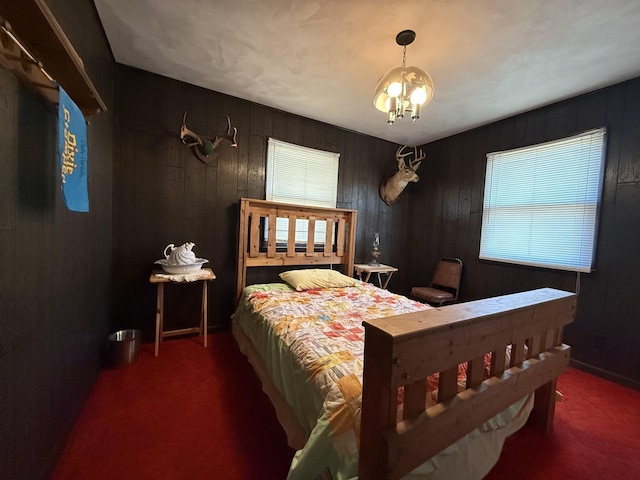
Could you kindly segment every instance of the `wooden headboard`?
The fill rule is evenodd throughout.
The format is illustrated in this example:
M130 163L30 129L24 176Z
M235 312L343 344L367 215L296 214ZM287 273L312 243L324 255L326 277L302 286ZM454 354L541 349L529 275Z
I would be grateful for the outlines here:
M246 285L247 267L268 266L283 266L344 265L344 273L349 276L353 273L357 211L355 210L294 205L254 199L242 198L240 202L240 216L237 284L236 301L240 298L243 289ZM306 242L296 244L295 229L297 219L308 221ZM288 233L286 239L276 239L276 221L279 217L288 220ZM318 245L314 242L316 226L320 222L326 222L326 232L323 244Z

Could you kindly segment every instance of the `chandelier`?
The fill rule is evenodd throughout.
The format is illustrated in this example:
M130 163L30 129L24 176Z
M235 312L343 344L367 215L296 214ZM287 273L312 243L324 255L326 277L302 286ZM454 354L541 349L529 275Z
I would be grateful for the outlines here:
M396 43L403 47L403 53L402 66L394 68L381 77L377 85L374 98L374 105L379 110L387 113L387 124L392 125L398 118L402 118L409 114L414 122L419 118L422 107L430 102L434 95L434 86L431 77L423 70L414 66L405 67L406 59L406 47L414 41L416 36L415 32L411 30L404 30L396 35Z

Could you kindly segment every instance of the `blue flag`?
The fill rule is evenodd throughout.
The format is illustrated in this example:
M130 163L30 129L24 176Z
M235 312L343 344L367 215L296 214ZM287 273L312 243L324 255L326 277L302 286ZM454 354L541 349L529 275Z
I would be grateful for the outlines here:
M67 94L62 87L59 87L58 130L58 137L59 165L62 183L63 198L68 209L72 211L89 212L89 205L87 185L87 139L85 119L81 111Z

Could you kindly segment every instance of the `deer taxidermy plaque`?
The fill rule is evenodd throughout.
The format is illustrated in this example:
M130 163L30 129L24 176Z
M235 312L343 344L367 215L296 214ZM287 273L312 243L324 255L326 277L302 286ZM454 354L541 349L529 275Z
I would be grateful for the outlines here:
M409 182L417 182L419 178L416 172L421 162L426 156L422 150L418 151L417 147L400 146L396 153L396 158L398 166L398 172L386 179L380 186L379 191L381 199L388 205L395 203ZM409 157L409 164L405 161L405 157ZM410 150L405 153L403 152L407 149Z
M180 138L183 144L191 147L199 160L208 165L212 157L222 141L226 140L231 142L231 147L237 148L237 143L236 139L237 133L237 128L233 127L229 116L226 116L228 128L226 133L210 139L205 138L197 134L188 128L186 124L186 120L187 112L185 111L180 132Z

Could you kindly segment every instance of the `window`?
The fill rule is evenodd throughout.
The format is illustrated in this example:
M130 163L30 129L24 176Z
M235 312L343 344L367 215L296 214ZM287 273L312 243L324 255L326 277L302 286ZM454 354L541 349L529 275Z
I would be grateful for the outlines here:
M605 155L605 127L552 142L507 151L488 153L487 158L480 250L480 259L583 272L592 271Z
M335 208L337 200L339 153L328 152L300 146L269 138L267 151L266 200L292 204ZM286 219L278 219L276 231L276 242L286 242L288 234L288 223ZM307 220L297 220L296 227L296 241L306 245L307 239ZM326 222L318 221L315 227L314 244L324 244L325 238Z

